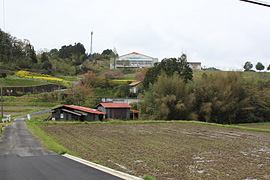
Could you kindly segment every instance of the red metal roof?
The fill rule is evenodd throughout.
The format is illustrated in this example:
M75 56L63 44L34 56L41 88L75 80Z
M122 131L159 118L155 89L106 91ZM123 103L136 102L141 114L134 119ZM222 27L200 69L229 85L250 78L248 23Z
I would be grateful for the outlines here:
M104 107L105 108L131 108L131 106L129 104L125 103L100 103L98 106L100 105Z
M141 83L141 81L135 81L137 82L132 82L132 83L128 85L132 86L135 86Z
M137 110L130 110L130 113L139 113L139 111Z
M73 112L74 111L65 110L67 109L63 109L61 110L69 113L74 114L78 116L81 116L81 114Z
M107 114L105 112L97 111L99 110L95 109L84 107L72 105L66 105L63 107L66 107L74 109L79 110L90 113L95 114Z

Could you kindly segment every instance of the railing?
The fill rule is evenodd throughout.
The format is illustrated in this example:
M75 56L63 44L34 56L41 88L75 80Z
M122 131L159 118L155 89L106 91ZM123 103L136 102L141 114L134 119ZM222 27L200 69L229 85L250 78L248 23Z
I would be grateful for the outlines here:
M7 123L11 121L11 115L10 114L8 115L3 115L8 118L3 118L2 121L4 124L6 122Z

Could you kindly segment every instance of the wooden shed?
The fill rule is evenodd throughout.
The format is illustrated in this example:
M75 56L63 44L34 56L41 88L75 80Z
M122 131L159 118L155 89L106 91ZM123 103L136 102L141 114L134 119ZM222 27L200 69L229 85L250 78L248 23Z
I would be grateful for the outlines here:
M125 103L101 103L97 105L97 108L98 110L103 112L106 113L106 116L104 117L108 118L125 120L130 119L130 112L131 106L129 104Z
M62 106L52 109L52 120L61 121L94 121L98 120L102 121L104 118L106 113L105 112L101 112L96 109L92 109L92 108L78 106L72 105L65 105L63 106Z

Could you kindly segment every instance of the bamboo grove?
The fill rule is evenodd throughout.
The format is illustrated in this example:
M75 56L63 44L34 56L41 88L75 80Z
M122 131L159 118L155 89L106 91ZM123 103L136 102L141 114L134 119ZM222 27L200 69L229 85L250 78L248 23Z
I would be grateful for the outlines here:
M194 80L188 80L183 77L181 73L175 72L173 75L165 73L164 69L157 74L156 79L154 83L150 83L148 88L142 87L144 89L140 95L140 110L144 119L169 120L196 120L224 124L250 123L253 122L270 122L270 80L262 75L258 78L252 76L247 78L243 73L259 73L257 72L228 72L210 73L212 72L202 73L201 77ZM188 76L190 78L190 72ZM154 71L153 69L149 71Z

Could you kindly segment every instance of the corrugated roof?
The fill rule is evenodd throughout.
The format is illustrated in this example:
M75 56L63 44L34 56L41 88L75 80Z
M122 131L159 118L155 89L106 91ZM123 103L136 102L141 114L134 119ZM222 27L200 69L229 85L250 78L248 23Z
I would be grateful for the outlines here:
M107 114L105 112L97 111L99 110L95 109L84 107L72 105L66 105L63 107L66 107L74 109L79 110L90 113L97 114Z
M201 64L201 62L188 62L188 64Z
M98 106L100 105L106 108L131 108L131 106L129 104L125 103L100 103Z
M69 113L74 114L78 116L81 116L81 114L71 111L64 109L61 110Z
M137 110L130 110L130 113L139 113L139 111Z
M141 83L141 81L135 81L137 82L132 82L132 83L128 85L132 86L135 86Z

